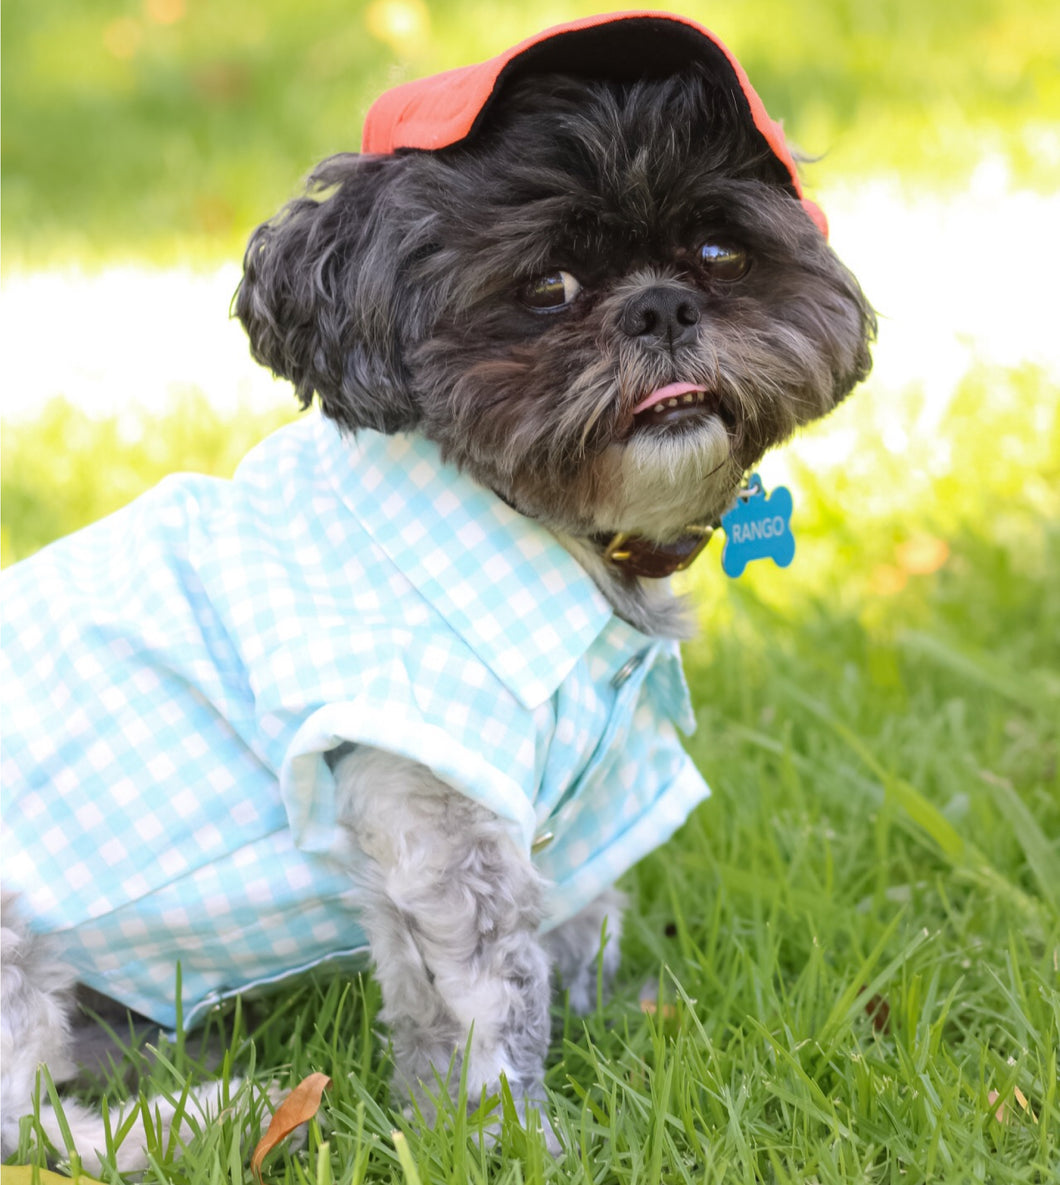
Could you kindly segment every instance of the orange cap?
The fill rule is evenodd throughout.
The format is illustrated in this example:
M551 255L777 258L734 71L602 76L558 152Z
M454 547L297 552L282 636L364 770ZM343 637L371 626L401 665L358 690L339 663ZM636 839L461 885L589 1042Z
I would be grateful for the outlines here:
M399 85L381 95L367 112L361 149L366 153L389 154L400 148L433 150L460 142L472 132L509 78L553 72L619 80L666 76L692 61L702 61L736 84L745 101L748 117L789 174L793 191L823 235L827 236L827 221L822 210L803 195L800 178L780 124L772 120L736 58L711 31L686 17L655 11L635 11L591 16L547 29L491 59Z

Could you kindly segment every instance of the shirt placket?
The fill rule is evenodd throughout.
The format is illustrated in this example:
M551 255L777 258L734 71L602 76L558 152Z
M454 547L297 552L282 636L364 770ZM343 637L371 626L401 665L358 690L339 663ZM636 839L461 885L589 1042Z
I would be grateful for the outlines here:
M610 753L619 733L630 726L633 714L644 683L654 663L660 645L643 640L646 644L631 653L627 651L603 683L598 686L598 693L609 697L611 702L605 724L595 747L579 774L555 804L548 818L540 827L532 848L536 852L544 849L554 838L554 822L563 810L593 778Z

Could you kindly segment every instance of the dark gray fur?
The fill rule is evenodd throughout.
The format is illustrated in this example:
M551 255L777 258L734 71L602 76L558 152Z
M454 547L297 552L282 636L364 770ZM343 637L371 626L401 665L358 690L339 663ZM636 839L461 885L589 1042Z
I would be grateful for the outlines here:
M609 475L599 458L629 432L631 407L645 392L671 381L703 382L719 393L731 439L732 484L770 448L841 400L868 371L874 316L854 278L834 255L793 194L785 172L736 109L735 99L703 73L692 69L687 76L624 85L554 78L518 84L474 139L435 153L407 150L390 157L339 156L324 163L310 180L310 196L296 200L252 237L236 306L259 360L293 381L304 403L317 393L323 412L350 429L416 430L439 442L449 457L526 513L567 535L637 528L608 514L599 490ZM699 333L678 346L632 338L622 328L623 314L640 290L658 284L677 286L700 312ZM522 308L516 294L521 282L557 266L575 272L585 289L568 313L542 315ZM737 240L751 252L754 267L738 286L717 286L696 265L695 248L708 235ZM680 507L671 530L720 510L714 489Z

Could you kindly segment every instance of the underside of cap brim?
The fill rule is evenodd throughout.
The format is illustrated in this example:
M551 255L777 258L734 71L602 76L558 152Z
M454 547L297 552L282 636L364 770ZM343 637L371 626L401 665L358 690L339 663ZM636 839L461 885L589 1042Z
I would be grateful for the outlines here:
M399 85L380 96L369 110L364 127L362 151L387 155L399 149L437 150L460 142L475 133L508 81L537 74L558 73L619 82L670 76L691 62L700 62L741 95L747 115L787 174L793 192L825 236L828 226L818 206L804 198L796 166L780 125L772 120L737 60L713 33L690 19L667 13L646 11L597 15L550 28L491 59Z

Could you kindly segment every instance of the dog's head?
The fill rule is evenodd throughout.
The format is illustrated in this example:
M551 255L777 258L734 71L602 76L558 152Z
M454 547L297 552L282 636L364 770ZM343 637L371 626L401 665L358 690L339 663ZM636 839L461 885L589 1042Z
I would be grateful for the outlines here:
M867 372L874 317L856 281L831 250L800 189L779 133L729 57L673 46L672 24L704 36L687 22L623 17L605 56L567 49L551 57L537 46L528 68L504 71L472 127L453 143L331 158L312 175L309 195L293 202L252 237L236 306L258 359L293 382L304 404L317 396L324 413L348 429L419 432L441 444L444 454L521 511L569 535L624 531L666 542L692 522L711 523L731 503L742 476L766 450L836 405ZM653 29L667 52L652 51Z

